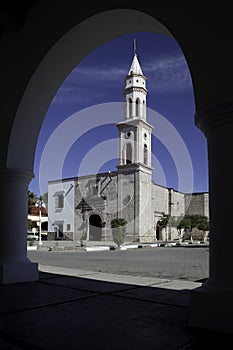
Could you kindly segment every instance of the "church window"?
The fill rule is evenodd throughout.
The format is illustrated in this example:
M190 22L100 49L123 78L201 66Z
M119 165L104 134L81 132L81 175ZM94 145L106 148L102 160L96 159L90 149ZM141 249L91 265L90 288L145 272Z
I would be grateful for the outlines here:
M126 138L130 138L131 136L131 132L129 130L126 134Z
M132 147L130 143L127 143L126 148L126 159L125 164L132 164Z
M64 208L64 194L61 190L61 192L56 192L55 196L54 194L55 202L55 210L60 210Z
M140 116L140 101L138 97L136 100L136 116Z
M132 100L130 97L128 101L129 103L129 117L132 117L133 111L132 104Z
M144 144L144 164L148 165L148 149L146 144Z
M145 100L143 100L143 116L145 119L146 115L146 107Z

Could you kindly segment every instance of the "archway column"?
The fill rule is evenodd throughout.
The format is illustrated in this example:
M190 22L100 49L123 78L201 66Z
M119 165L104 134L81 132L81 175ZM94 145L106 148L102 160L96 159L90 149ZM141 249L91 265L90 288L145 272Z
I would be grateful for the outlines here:
M31 172L18 170L19 169L4 169L0 171L0 194L1 222L0 245L0 283L3 284L32 281L38 279L38 264L30 261L27 256L27 214L28 192L28 185L34 175Z
M233 103L220 106L207 111L196 113L196 124L205 134L207 138L209 167L209 197L210 219L210 236L209 259L209 278L201 287L191 291L189 324L191 326L213 330L222 331L228 333L233 333L233 234L232 223L233 201L233 188L232 184L233 174L232 158L233 148Z

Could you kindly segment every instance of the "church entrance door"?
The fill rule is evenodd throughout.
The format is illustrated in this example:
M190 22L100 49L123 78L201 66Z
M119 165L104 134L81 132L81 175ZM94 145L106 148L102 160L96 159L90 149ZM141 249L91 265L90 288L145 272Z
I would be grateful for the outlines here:
M158 224L156 227L156 239L158 240L162 240L162 230L160 226Z
M92 241L101 241L102 231L102 221L100 216L96 214L92 214L89 219L89 239Z

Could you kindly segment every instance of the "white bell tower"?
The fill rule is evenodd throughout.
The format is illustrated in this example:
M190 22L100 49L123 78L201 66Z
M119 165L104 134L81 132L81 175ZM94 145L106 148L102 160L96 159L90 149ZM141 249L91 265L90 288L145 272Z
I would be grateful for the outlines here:
M125 79L124 99L125 103L124 114L124 120L116 125L119 131L119 159L117 168L118 170L118 215L125 218L129 224L127 229L132 235L132 241L137 239L141 242L148 242L154 240L153 217L151 207L152 174L151 157L151 135L153 127L146 121L146 109L147 105L146 100L147 95L146 82L146 78L143 73L139 63L136 51L136 43L134 40L134 53L132 62L128 73ZM124 199L128 196L130 192L131 200L126 200L130 203L126 207ZM131 211L128 210L129 206L131 206Z
M152 126L146 122L146 99L147 95L146 82L146 78L143 74L140 66L136 52L136 43L134 40L134 54L131 66L128 74L125 78L125 83L124 96L125 102L124 117L124 121L117 124L119 131L119 159L118 168L127 167L132 167L132 165L142 166L152 171L151 164L151 138Z

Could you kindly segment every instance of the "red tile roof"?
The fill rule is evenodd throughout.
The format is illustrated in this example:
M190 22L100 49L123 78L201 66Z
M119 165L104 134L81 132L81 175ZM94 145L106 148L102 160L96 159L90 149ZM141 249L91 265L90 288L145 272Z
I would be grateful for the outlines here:
M36 206L31 206L30 208L29 206L28 213L28 214L33 215L38 215L39 217L39 212L40 208ZM41 215L44 216L48 216L47 208L41 207Z

